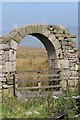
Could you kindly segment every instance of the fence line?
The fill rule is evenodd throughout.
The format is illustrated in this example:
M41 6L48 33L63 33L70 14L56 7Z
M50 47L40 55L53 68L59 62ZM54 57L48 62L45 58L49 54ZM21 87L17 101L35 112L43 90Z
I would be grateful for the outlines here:
M60 85L51 85L53 86L49 85L51 86L40 86L28 87L21 87L16 89L19 90L27 90L40 89L47 89L56 88L60 88L62 86Z
M55 71L53 72L58 71L58 72L62 70L58 68L56 69L55 67L54 69L46 70L17 70L18 73L29 72L50 72Z

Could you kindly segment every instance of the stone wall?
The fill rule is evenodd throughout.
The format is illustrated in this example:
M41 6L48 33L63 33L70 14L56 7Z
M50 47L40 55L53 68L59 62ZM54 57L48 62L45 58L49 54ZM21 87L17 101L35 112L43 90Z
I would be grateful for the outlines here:
M62 87L67 87L67 81L70 87L74 87L78 82L78 61L77 52L75 44L72 39L76 37L75 35L71 35L67 29L67 28L63 26L49 25L30 25L32 26L28 26L20 27L14 30L7 35L2 37L0 37L0 92L1 90L2 86L4 90L4 88L8 88L13 86L13 74L16 74L16 51L18 47L18 45L23 38L27 35L31 35L36 37L39 38L44 45L46 49L48 52L49 65L49 69L52 69L57 68L61 69L61 75L60 77L62 81L61 82ZM52 65L55 64L56 62L56 65ZM56 67L51 67L54 66Z
M14 41L15 40L9 41L6 40L5 42L3 37L2 36L0 39L0 86L1 84L0 88L1 86L0 92L2 88L5 89L14 87L13 86L13 74L17 73L16 72L16 52L18 45L19 44Z
M57 40L58 38L59 44L60 42L63 57L60 59L58 59L58 68L61 68L61 84L63 88L67 86L67 82L68 84L68 86L72 88L73 87L77 85L78 83L78 78L79 80L78 73L78 52L76 48L76 44L77 43L73 42L73 38L77 37L75 35L71 35L66 27L62 26L59 26L55 28L54 26L49 26L49 28L50 32L54 34L56 38Z

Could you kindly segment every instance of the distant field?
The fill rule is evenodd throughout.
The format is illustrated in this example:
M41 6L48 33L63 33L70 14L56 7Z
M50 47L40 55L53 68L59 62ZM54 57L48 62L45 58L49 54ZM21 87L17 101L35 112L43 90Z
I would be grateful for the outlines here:
M48 68L48 62L47 51L43 48L36 48L22 47L18 47L17 54L17 59L16 64L17 70L47 70ZM23 78L23 80L38 80L42 79L44 80L48 80L48 77L44 78L36 77L36 76L34 77L32 77L32 75L35 76L34 75L38 75L39 73L37 72L27 72L19 73L18 71L17 75L20 76L30 76L29 78ZM22 85L22 83L20 84L19 82L19 86L33 86L37 85L37 81L36 83L30 82L32 83L28 83L24 82ZM48 83L48 81L44 81L43 83L42 81L42 85L47 85ZM48 72L44 73L40 73L42 74L48 74ZM19 78L19 80L22 80L22 78Z
M43 48L36 48L22 47L18 47L17 54L17 59L16 64L17 70L36 70L34 69L41 70L48 69L48 62L47 51Z

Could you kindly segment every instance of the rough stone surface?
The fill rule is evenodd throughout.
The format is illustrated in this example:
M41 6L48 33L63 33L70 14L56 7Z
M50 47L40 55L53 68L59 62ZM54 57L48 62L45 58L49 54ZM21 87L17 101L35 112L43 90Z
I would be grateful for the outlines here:
M11 40L10 44L10 48L14 50L17 50L18 44L16 41L12 40Z
M71 35L66 27L65 27L61 25L60 26L54 25L32 25L28 26L25 26L17 28L11 32L9 34L2 37L0 37L0 82L4 81L4 86L7 85L5 81L8 80L13 79L13 74L15 74L16 70L16 53L18 46L18 45L23 38L28 35L31 35L36 37L39 38L44 45L48 53L49 63L49 69L52 69L57 68L61 69L60 77L61 81L61 85L65 87L66 87L66 81L68 81L70 87L73 87L78 84L77 83L79 77L78 75L79 65L77 64L79 60L78 59L76 50L75 45L75 44L72 39L77 37L75 36L77 35ZM9 84L8 86L10 86Z
M58 64L59 68L66 69L64 68L69 68L69 60L58 60Z

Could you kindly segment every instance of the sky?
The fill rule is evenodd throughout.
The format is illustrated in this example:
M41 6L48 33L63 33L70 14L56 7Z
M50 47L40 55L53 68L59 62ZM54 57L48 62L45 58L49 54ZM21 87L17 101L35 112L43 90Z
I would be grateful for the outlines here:
M79 0L1 0L1 2L79 2Z
M4 35L11 31L14 27L19 26L21 26L33 24L39 24L43 23L55 25L63 25L69 28L70 32L74 34L77 34L78 20L78 3L76 2L11 2L3 2L2 5L2 31L3 35ZM40 41L35 38L28 36L23 40L22 40L20 44L24 46L25 46L42 47L44 47L43 46ZM1 15L0 13L0 17L1 19ZM1 32L0 30L0 34L1 36ZM26 38L27 40L27 41L25 40ZM1 3L0 5L1 7Z

